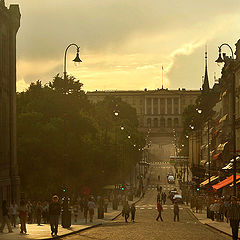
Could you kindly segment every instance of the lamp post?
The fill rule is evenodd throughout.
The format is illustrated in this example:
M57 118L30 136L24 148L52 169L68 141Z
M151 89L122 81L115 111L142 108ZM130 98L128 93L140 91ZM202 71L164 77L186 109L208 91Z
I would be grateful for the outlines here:
M223 46L227 46L230 49L232 56L231 60L233 61L233 68L232 75L233 73L232 80L232 120L232 130L233 148L233 184L234 184L233 188L234 192L234 196L238 195L237 194L236 183L236 137L235 118L235 63L234 54L232 49L230 45L226 43L222 43L218 48L219 50L219 54L218 58L215 62L219 65L225 63L225 58L224 60L225 54L223 53L222 55L222 48Z
M76 57L72 60L76 63L78 63L82 62L82 61L79 56L79 51L80 47L76 44L74 43L72 43L68 45L65 51L64 56L64 73L63 71L64 77L64 81L67 77L67 72L66 68L67 62L67 53L68 49L72 46L75 46L77 50Z

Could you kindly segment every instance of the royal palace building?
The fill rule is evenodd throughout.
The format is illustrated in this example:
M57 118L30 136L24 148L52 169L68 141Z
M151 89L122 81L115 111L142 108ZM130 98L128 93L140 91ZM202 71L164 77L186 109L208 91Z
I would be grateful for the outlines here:
M165 89L149 90L146 89L142 91L101 91L87 92L88 99L95 103L102 100L107 96L112 96L121 98L121 100L126 102L136 109L137 114L139 122L139 126L142 131L146 131L150 128L152 133L161 134L172 132L173 129L176 129L177 131L181 131L182 125L182 114L185 107L191 104L194 104L196 99L200 94L200 90L184 90L186 89L171 90Z
M9 9L5 5L4 0L0 0L0 134L0 203L4 200L10 201L19 199L19 180L16 153L16 35L20 26L20 13L18 5L10 5Z

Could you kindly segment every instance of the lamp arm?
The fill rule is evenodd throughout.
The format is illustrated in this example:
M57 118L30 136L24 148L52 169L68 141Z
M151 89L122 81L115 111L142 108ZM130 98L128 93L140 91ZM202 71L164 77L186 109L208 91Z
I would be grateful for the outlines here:
M226 43L224 43L220 45L219 48L219 52L221 52L221 48L224 46L228 46L230 48L232 56L232 59L234 59L234 54L232 49L230 45Z
M65 51L64 56L64 79L66 79L67 72L66 71L67 56L67 52L68 50L71 46L75 46L77 48L77 52L79 52L80 47L76 44L74 43L72 43L68 45Z

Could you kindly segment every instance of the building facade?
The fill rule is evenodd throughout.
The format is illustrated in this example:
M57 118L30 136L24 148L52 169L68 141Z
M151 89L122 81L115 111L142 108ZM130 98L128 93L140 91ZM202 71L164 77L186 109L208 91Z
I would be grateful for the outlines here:
M198 91L181 89L177 90L160 89L154 90L149 90L145 89L144 91L101 91L87 92L88 99L95 103L102 100L107 96L112 96L121 98L121 100L126 102L134 108L135 108L138 117L140 129L143 131L147 131L150 127L152 133L160 134L172 132L174 128L175 129L180 131L182 127L182 114L185 108L190 104L194 104L196 99L200 94L200 90Z
M16 153L16 35L20 25L20 11L18 5L11 5L7 9L3 0L0 0L0 134L0 201L5 200L10 201L19 199L19 180Z

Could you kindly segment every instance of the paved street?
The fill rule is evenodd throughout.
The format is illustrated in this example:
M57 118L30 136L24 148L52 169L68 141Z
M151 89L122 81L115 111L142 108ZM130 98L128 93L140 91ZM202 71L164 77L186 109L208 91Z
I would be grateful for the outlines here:
M101 240L106 239L119 240L134 239L138 240L143 239L164 239L168 240L175 239L179 239L190 240L194 239L198 240L202 239L207 240L215 240L232 239L198 222L194 216L193 216L185 205L180 206L180 222L173 222L173 207L168 199L167 205L163 205L164 212L163 213L163 222L157 222L155 219L157 215L156 204L156 199L157 191L155 186L157 182L157 176L160 174L161 178L159 183L167 193L169 189L178 188L178 186L167 184L167 174L169 171L173 171L173 167L167 162L160 163L152 164L150 168L151 176L151 186L148 187L145 197L137 204L136 221L135 223L125 223L123 217L119 216L116 220L110 223L103 224L102 226L65 238L66 240L97 239Z

